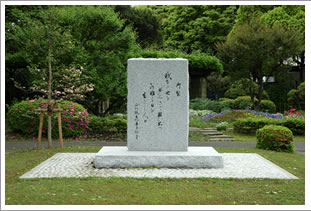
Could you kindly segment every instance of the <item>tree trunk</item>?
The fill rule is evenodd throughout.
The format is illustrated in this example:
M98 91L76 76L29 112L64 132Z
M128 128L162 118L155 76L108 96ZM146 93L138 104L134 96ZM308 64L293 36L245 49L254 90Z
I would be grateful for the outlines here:
M51 58L51 50L50 37L48 37L48 148L51 148L52 146L52 122L51 124L52 118L52 105L51 101L52 87L52 75Z
M259 83L258 97L258 101L256 107L256 111L259 111L260 109L260 103L262 98L263 88L263 80L262 78L264 77L260 76L258 80L260 81L258 81Z

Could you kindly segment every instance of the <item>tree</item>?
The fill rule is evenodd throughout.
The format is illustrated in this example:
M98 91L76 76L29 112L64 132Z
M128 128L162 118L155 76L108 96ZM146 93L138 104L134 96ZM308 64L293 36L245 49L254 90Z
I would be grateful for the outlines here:
M77 55L76 43L67 27L60 27L59 12L59 7L50 6L46 7L17 7L13 6L12 8L8 7L8 16L12 17L8 21L6 27L6 43L10 46L14 46L14 51L8 48L8 54L6 54L6 64L8 64L6 71L10 71L14 63L17 59L24 62L19 65L23 77L27 79L21 82L15 78L9 78L15 87L30 95L27 97L42 96L48 98L48 110L51 111L53 103L52 99L60 99L60 93L68 99L72 99L71 96L82 95L91 89L90 84L86 82L86 77L81 75L81 70L77 70L82 67L75 63ZM52 112L48 112L48 147L52 147L52 126L51 119Z
M163 20L164 40L164 46L167 48L177 49L187 53L190 53L197 50L211 55L215 55L215 43L225 40L227 35L233 27L237 6L231 6L219 5L215 6L209 5L196 6L188 5L186 6L173 6L168 8L168 17Z
M300 44L302 48L304 48L305 42L305 6L303 5L282 5L284 6L277 7L272 10L270 10L262 15L261 18L262 22L270 26L273 26L274 24L278 24L283 26L284 27L289 30L294 30L300 33L301 37L303 37ZM293 61L300 66L300 81L303 81L303 73L305 70L305 51L303 50L300 54L294 57L293 56Z
M219 99L218 92L221 91L225 90L229 87L230 81L228 76L224 76L224 77L220 74L216 72L212 72L207 78L207 85L208 91L214 92L215 94L215 99L217 100Z
M133 7L125 5L115 5L114 10L119 14L121 19L125 20L125 26L132 26L135 31L136 31L137 35L137 43L143 48L154 46L160 46L162 43L162 33L159 20L152 12L149 8L142 6L135 6Z
M299 44L301 41L301 36L297 32L288 30L277 24L270 27L262 23L260 19L256 18L247 23L236 27L233 33L227 38L226 42L217 44L217 50L218 54L224 63L228 74L230 74L232 78L238 79L243 78L248 78L259 84L259 90L257 98L259 102L255 109L259 110L259 105L262 98L263 88L263 77L277 75L287 70L286 61L287 59L297 55L303 50ZM251 90L251 98L254 103L254 90Z

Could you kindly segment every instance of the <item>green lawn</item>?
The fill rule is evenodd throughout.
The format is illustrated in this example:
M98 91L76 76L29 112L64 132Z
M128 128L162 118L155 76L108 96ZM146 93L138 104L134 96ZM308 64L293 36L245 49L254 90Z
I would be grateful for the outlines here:
M235 141L257 141L256 136L255 134L244 134L235 132L231 130L232 131L228 130L230 131L223 132L224 134L234 137ZM297 142L304 142L305 140L305 136L297 135L295 136L294 137L294 141Z
M35 205L44 204L48 205L63 204L120 204L134 204L138 205L143 204L150 205L154 204L195 205L224 205L247 204L252 205L259 204L266 205L273 204L277 205L282 204L305 204L305 195L305 168L305 157L302 155L268 151L256 149L234 149L216 148L217 152L257 153L268 159L301 179L295 180L263 179L213 179L209 178L189 179L152 179L144 178L140 179L130 178L98 178L94 177L82 178L25 179L19 179L20 176L53 155L58 152L96 152L102 147L67 147L65 148L47 149L15 152L13 153L6 153L5 191L5 201L7 205L12 204L31 204Z

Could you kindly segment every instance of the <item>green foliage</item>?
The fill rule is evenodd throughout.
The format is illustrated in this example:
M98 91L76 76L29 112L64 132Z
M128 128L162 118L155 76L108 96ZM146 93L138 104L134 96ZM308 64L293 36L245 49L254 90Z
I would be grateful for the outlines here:
M191 54L186 54L179 51L169 50L171 51L151 50L141 50L143 51L136 52L132 57L154 58L184 58L189 60L189 69L195 71L201 71L204 75L208 75L212 72L223 73L223 67L220 61L217 57L211 56L207 54L203 53L195 52Z
M297 89L293 89L289 91L287 95L288 97L287 102L288 100L289 105L293 107L294 108L300 109L304 110L305 108L305 82L301 82L303 83L300 83Z
M224 121L225 122L221 122L216 125L216 129L219 131L226 131L229 126L229 123Z
M96 134L100 134L109 132L126 133L127 127L127 120L121 117L115 116L98 117L98 116L93 115L91 116L90 116L88 128L90 134L92 135Z
M234 103L235 105L235 100L234 99L224 98L220 98L219 101L225 104L230 108L232 109L235 108Z
M93 101L111 99L121 97L126 97L127 93L126 84L126 63L128 58L128 54L135 48L135 35L129 27L124 26L124 23L118 17L111 7L103 6L71 6L67 7L63 7L60 12L60 17L63 27L70 27L70 32L77 41L81 48L79 62L83 64L85 72L91 79L90 81L94 86L94 91L92 93Z
M149 8L138 6L133 7L126 5L117 5L113 6L115 11L120 14L121 19L125 19L125 25L132 25L134 29L137 33L137 42L140 46L144 48L152 46L158 46L162 44L162 32L160 26L159 18L153 14L151 9Z
M256 133L257 141L256 148L277 151L287 152L291 153L294 152L293 138L294 138L291 130L286 127L280 126L270 125L266 125L266 126L262 128L257 130Z
M252 90L254 92L255 96L258 96L259 92L259 86L254 82L249 79L243 78L241 80L235 81L225 93L224 95L227 99L228 98L234 99L240 96L249 96L252 94ZM269 97L266 91L264 90L262 95L262 99L269 99Z
M221 102L208 99L205 99L198 98L190 100L190 103L189 108L195 110L210 110L216 112L220 112L220 111L228 109L227 105Z
M250 96L239 96L241 97L237 97L234 101L234 108L239 109L251 109L253 105L253 103ZM256 98L255 101L256 103Z
M271 27L264 24L258 19L252 19L250 22L236 27L234 33L227 37L226 43L218 43L217 46L218 54L223 62L228 74L234 79L248 78L248 79L252 78L253 81L257 81L259 87L259 91L257 97L260 102L262 98L261 94L263 90L263 76L275 76L287 72L287 66L279 62L299 55L304 49L300 44L302 39L301 35L295 31L291 31L277 24L275 24Z
M271 113L275 113L276 111L276 106L272 101L268 100L261 100L260 105L260 111Z
M288 119L276 119L259 117L255 118L254 117L250 118L251 117L243 119L238 119L234 122L233 127L235 131L243 133L255 133L256 130L261 128L265 126L266 125L275 125L288 127L294 134L295 135L303 135L305 130L305 121L302 119L292 119L294 118Z
M228 76L224 76L224 77L220 74L216 72L212 72L206 79L207 79L207 87L209 92L216 92L216 96L215 97L217 101L218 99L218 97L217 92L222 91L228 89L229 83L230 85L230 80Z
M297 135L295 134L301 135L305 135L305 120L300 118L289 118L285 120L282 124L282 126L288 127L293 133L293 134Z
M12 131L22 133L25 137L37 136L39 127L40 116L40 112L34 110L39 108L46 109L47 107L47 100L26 100L15 104L10 108L6 116L8 121L8 125ZM58 103L63 110L65 110L61 113L62 117L62 127L63 137L67 137L80 139L82 137L86 137L86 129L88 125L88 114L84 107L76 103L69 101L62 101ZM54 113L52 119L52 137L56 138L59 136L57 114ZM42 135L45 136L47 133L47 114L45 111L44 115Z
M225 40L226 36L232 28L235 17L235 12L238 6L216 5L182 5L180 6L170 6L168 9L168 16L163 20L164 40L164 46L170 48L177 49L187 53L190 53L197 50L214 55L215 55L215 43L221 41Z

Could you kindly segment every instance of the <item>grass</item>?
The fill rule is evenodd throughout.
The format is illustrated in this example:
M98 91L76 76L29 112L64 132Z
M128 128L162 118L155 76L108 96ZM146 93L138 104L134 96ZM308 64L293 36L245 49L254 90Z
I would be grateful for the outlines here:
M241 205L246 204L253 205L257 204L264 205L279 205L283 204L290 205L301 205L305 203L305 168L305 157L302 155L268 151L256 149L240 149L216 148L217 152L252 153L258 153L301 179L295 180L265 179L223 179L201 178L193 179L185 178L181 179L149 178L121 178L117 177L105 178L94 177L82 178L60 178L38 179L19 179L20 176L56 153L61 152L97 152L101 147L77 147L71 147L24 151L10 153L6 153L5 190L5 201L7 205L11 204L38 205L43 204L48 205L63 204L68 205L72 204L81 205L83 204L110 205L116 204L121 205L129 204L146 205L160 204L191 205Z
M256 136L255 134L248 134L238 133L234 131L230 130L222 133L233 137L234 137L235 141L257 141ZM305 136L297 135L295 136L294 137L294 141L297 142L304 142L305 140Z
M214 122L201 120L201 118L199 117L195 117L197 118L190 118L189 125L189 127L207 128L215 128L217 124L217 123Z

